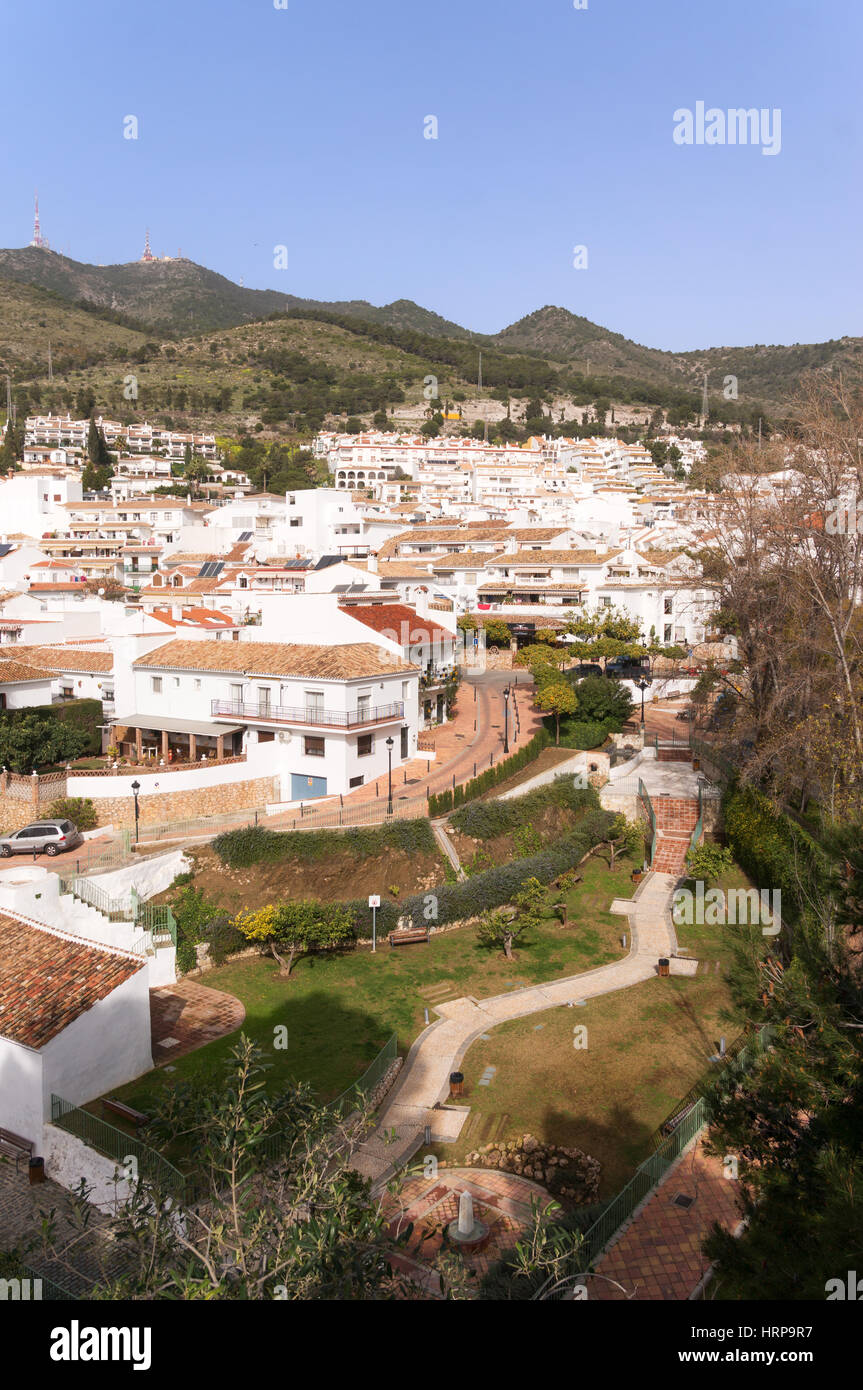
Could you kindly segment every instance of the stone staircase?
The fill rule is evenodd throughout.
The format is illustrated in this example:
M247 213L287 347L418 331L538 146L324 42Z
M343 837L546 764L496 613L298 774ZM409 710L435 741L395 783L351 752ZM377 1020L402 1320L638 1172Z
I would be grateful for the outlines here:
M652 866L655 872L672 874L679 878L684 872L686 855L689 848L692 832L698 820L698 801L694 798L657 797L652 803L656 817L657 838L655 858Z

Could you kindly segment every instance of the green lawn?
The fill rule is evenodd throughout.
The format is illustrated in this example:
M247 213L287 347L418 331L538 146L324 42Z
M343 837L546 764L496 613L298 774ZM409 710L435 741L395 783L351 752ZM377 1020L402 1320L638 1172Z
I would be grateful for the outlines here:
M517 1138L529 1131L550 1142L582 1148L602 1162L602 1196L611 1196L621 1188L647 1154L650 1135L709 1066L722 1034L730 1044L743 1027L725 979L737 936L747 929L693 924L676 928L678 944L701 962L697 976L650 980L632 988L588 1001L582 1008L559 1008L500 1026L470 1048L464 1062L465 1100L472 1112L456 1145L437 1145L432 1151L449 1162L459 1162L466 1152L492 1140ZM723 889L753 886L736 866L719 881ZM587 1050L573 1048L573 1027L587 1026ZM489 1064L497 1068L490 1085L480 1087L478 1081Z
M385 938L374 955L367 947L343 954L300 959L289 982L279 977L277 964L270 958L244 958L207 973L200 982L236 995L247 1008L243 1031L269 1053L271 1087L292 1080L309 1080L323 1099L332 1098L358 1077L394 1030L403 1053L424 1025L424 1009L444 1000L470 995L480 998L504 992L509 982L535 983L592 969L624 955L620 942L623 920L607 911L614 897L630 897L634 890L625 860L613 875L598 857L583 865L584 882L568 893L569 925L564 929L556 919L546 919L528 944L518 946L514 962L477 944L475 931L470 927L442 933L426 944L391 949ZM183 1078L217 1086L226 1057L237 1038L236 1033L176 1059L173 1072L158 1068L112 1094L149 1113L156 1105L158 1088ZM281 1025L288 1027L288 1050L273 1050L274 1029Z

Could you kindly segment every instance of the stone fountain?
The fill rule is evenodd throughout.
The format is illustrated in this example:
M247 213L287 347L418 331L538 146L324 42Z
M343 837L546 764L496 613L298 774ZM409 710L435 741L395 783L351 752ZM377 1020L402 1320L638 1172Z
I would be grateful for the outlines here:
M475 1219L474 1215L472 1194L468 1191L463 1191L459 1196L458 1218L450 1223L447 1228L449 1238L455 1247L465 1252L474 1251L482 1248L489 1236L489 1226Z

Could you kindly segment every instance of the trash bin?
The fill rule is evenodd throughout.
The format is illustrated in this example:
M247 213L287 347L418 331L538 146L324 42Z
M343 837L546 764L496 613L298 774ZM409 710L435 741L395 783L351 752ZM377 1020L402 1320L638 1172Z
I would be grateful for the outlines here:
M660 958L658 964L659 969L658 972L660 977L668 977L670 973L670 963L668 958Z
M457 1071L450 1074L450 1094L454 1097L463 1095L464 1077L463 1073Z
M34 1184L44 1182L45 1178L44 1165L44 1158L40 1157L34 1157L29 1159L29 1181L31 1185Z

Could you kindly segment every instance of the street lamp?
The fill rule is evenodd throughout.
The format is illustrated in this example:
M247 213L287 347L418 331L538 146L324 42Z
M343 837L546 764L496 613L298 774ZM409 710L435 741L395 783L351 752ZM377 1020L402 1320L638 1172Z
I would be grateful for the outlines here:
M135 842L138 843L139 837L139 807L138 796L142 785L136 780L131 783L131 790L133 794L134 800L135 830Z
M388 793L387 814L392 816L393 812L392 787L392 752L394 744L393 738L391 736L386 739L386 744L388 755Z
M650 679L643 677L636 683L641 692L641 725L644 726L645 721L644 693L651 683Z
M510 695L510 688L508 684L503 690L504 706L504 755L508 754L509 750L508 731L508 707Z

